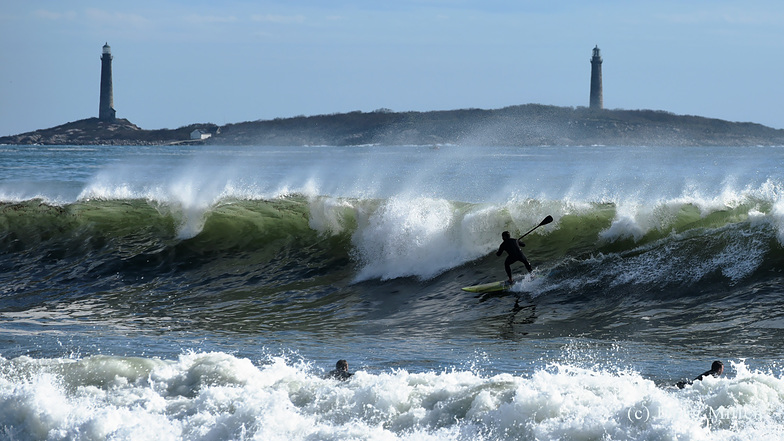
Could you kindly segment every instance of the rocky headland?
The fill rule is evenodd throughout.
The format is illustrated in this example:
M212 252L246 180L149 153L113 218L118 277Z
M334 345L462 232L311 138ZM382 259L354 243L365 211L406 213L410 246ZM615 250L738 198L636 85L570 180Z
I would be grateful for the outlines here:
M528 104L493 110L473 109L421 112L395 112L385 109L368 112L355 112L253 121L218 126L214 124L194 124L176 129L144 130L124 119L118 119L110 123L91 118L33 132L0 138L1 144L46 144L69 145L101 144L110 145L134 145L194 143L222 145L271 145L284 146L307 145L433 145L438 144L527 146L550 145L594 145L729 146L784 145L784 131L749 122L736 122L650 110L601 110ZM197 129L212 136L206 139L190 140L190 133Z
M145 130L125 119L115 119L111 121L104 121L97 118L89 118L68 123L58 126L6 137L0 137L0 144L23 145L156 145L175 144L185 142L191 142L190 135L193 130L199 129L207 133L215 133L219 127L213 124L196 124L174 129Z

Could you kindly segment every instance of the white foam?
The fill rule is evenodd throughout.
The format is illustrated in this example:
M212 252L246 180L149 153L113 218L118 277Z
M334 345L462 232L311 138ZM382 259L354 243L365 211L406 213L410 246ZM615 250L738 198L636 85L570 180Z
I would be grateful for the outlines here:
M356 204L344 199L327 197L311 197L309 200L309 226L314 230L327 235L338 235L348 231L351 226L351 222L347 217L356 212Z
M771 213L772 223L776 227L778 242L784 246L784 198L776 202L773 206Z
M444 270L452 267L462 260L460 247L454 245L460 238L455 232L454 224L458 221L456 208L449 201L426 198L391 198L383 203L378 209L365 219L360 219L360 227L354 235L353 240L363 266L358 276L359 280L374 277L385 279L412 275L429 278Z
M487 255L498 248L501 231L512 230L518 233L523 228L534 226L544 218L543 204L537 202L532 204L512 202L505 205L474 205L433 198L400 196L384 200L354 200L324 197L310 198L310 227L323 234L333 235L353 231L352 239L356 260L361 264L357 280L375 278L388 279L411 276L428 279L457 266ZM557 220L552 224L536 233L557 227Z
M409 373L403 370L375 372L359 371L346 383L323 379L310 365L273 358L261 364L222 353L189 353L172 360L108 357L77 359L37 360L25 357L12 360L0 359L0 434L9 439L106 439L151 440L212 439L295 440L416 440L588 439L689 440L725 439L756 440L777 439L784 431L784 380L775 374L749 370L742 362L733 363L736 376L711 377L681 390L671 386L661 387L633 372L561 365L544 366L529 376L506 374L484 376L465 371Z

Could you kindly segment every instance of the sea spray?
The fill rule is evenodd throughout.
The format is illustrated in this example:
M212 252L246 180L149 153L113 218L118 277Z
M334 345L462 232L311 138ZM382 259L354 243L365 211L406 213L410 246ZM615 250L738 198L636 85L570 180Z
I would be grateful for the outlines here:
M365 220L361 220L353 241L357 248L358 259L363 263L363 268L358 275L358 279L379 278L385 279L411 275L418 275L424 278L429 278L448 267L458 257L451 252L460 248L453 245L456 238L451 234L455 220L455 209L449 202L423 198L412 200L394 198L389 200Z

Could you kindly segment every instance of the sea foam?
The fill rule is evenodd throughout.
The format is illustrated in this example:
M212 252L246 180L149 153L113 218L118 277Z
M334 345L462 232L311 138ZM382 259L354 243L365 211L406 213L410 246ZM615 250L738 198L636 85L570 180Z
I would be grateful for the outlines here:
M351 439L370 440L649 439L709 440L718 437L744 440L777 439L784 431L784 381L776 374L750 370L742 361L732 364L736 374L715 379L711 377L680 390L672 386L661 386L635 372L555 364L540 368L528 376L505 374L486 376L475 372L454 370L414 373L403 370L383 371L360 370L347 382L324 379L311 365L275 357L258 363L219 352L184 354L173 360L97 356L80 359L0 359L0 427L6 439L105 439L152 440L243 439L266 440Z

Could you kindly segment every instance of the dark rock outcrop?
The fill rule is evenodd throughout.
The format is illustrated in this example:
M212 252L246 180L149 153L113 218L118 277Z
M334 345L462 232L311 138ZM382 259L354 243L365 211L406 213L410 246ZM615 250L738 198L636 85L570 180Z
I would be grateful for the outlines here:
M197 128L205 132L214 133L218 130L215 124L195 124L176 129L146 130L140 128L126 119L115 119L111 121L104 121L97 118L89 118L68 123L51 128L0 138L0 144L13 144L68 145L156 145L176 143L190 141L190 133Z

